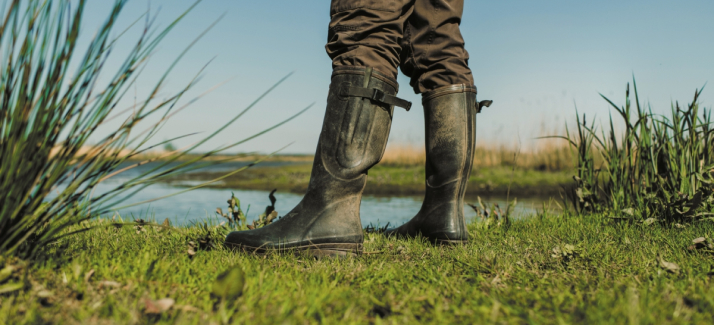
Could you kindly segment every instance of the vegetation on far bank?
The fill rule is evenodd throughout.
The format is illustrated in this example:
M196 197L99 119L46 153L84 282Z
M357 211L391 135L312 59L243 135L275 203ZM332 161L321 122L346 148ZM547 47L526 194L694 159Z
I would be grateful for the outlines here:
M610 216L543 215L499 224L494 220L469 224L470 242L466 246L446 247L435 246L420 239L399 240L372 233L365 234L365 255L354 258L317 260L286 255L253 255L227 251L220 245L224 228L204 227L174 228L153 224L114 228L108 220L83 223L81 227L102 226L75 236L66 238L46 248L46 259L33 265L11 258L0 261L0 270L11 270L8 277L1 280L22 283L24 290L0 296L0 324L34 323L213 324L238 324L315 323L338 324L426 323L515 324L549 323L708 324L714 316L714 261L711 241L714 236L714 225L709 220L675 227L613 220ZM216 280L219 274L235 267L244 272L244 283L237 298L226 302L216 297L215 287L226 284Z
M563 188L573 185L573 171L569 170L555 171L541 171L529 169L515 169L505 166L499 167L475 168L472 172L467 189L467 195L506 195L510 189L511 194L521 196L537 196L556 195L563 192ZM214 188L263 190L268 191L275 189L301 194L305 192L309 183L311 163L287 165L276 167L264 167L256 166L206 186ZM424 193L425 187L425 171L423 166L399 166L379 164L369 170L366 189L364 193L370 195L416 195ZM221 176L221 172L193 172L169 178L165 181L178 185L183 181L203 181Z
M516 196L557 196L575 184L572 177L577 159L573 156L567 142L556 139L542 139L538 148L521 149L510 146L477 145L474 157L474 165L467 189L467 195L495 195L504 196L509 193ZM275 189L301 194L305 192L309 183L312 162L314 158L312 155L280 155L268 156L243 153L232 156L224 156L222 160L249 162L257 160L287 162L291 164L267 167L263 167L259 164L214 183L208 184L204 187L216 188L260 190L268 191ZM381 162L368 171L368 183L364 193L368 195L419 195L425 192L425 153L423 148L406 145L389 145ZM181 186L183 181L205 181L215 179L222 176L225 172L200 171L167 177L162 181Z

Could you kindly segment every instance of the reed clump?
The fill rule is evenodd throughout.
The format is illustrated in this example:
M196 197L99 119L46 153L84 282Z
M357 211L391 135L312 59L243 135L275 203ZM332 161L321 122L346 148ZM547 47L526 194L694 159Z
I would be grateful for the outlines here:
M577 185L569 194L572 205L578 212L613 211L627 219L636 219L648 221L680 222L711 218L714 207L714 130L711 119L711 109L701 108L698 102L701 90L696 90L690 105L682 106L677 102L671 104L671 110L668 116L653 113L650 106L641 104L638 95L636 84L633 79L634 103L631 102L629 83L626 90L625 103L622 107L602 96L615 109L615 116L625 126L621 133L617 131L611 114L608 127L596 127L595 122L587 124L585 118L577 117L577 129L563 137L571 144L577 164L575 181Z
M150 91L149 95L122 111L116 108L122 106L124 97L134 85L158 45L186 14L198 4L198 0L163 29L152 28L153 19L147 19L142 33L120 63L116 71L107 71L106 63L117 41L115 26L126 0L115 0L108 17L83 49L80 40L87 0L72 1L14 0L3 5L0 29L0 171L0 258L6 255L31 259L39 252L62 237L72 235L66 229L116 208L127 198L150 185L174 175L221 162L225 160L204 160L277 127L294 116L252 136L198 155L187 154L229 126L276 86L279 82L236 116L230 119L209 135L186 148L171 151L127 165L121 165L133 158L143 157L155 147L159 147L177 138L155 143L154 137L172 115L186 107L181 101L185 93L194 86L201 69L194 79L174 95L159 99L157 95L165 83L171 70L196 41L186 47ZM155 161L153 167L137 176L102 193L94 193L94 189L103 181L128 169ZM119 125L102 138L97 134L111 119L121 119ZM144 122L149 126L141 131L137 126ZM148 117L157 117L158 122L147 122ZM107 80L100 79L100 75L111 77Z

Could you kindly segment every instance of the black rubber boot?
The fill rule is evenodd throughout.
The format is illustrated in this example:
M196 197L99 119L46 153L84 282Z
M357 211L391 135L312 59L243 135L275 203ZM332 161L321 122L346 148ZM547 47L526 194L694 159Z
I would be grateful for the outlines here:
M291 211L275 222L259 229L233 232L228 235L225 242L227 246L260 253L269 250L306 252L316 256L334 256L358 254L362 252L363 232L360 220L360 203L367 176L367 170L380 161L385 149L390 128L394 105L409 108L411 104L395 97L398 87L396 81L370 68L352 67L340 67L334 69L327 101L327 107L312 169L311 177L307 192L301 202Z
M452 85L431 91L422 95L425 119L426 161L426 192L422 207L415 217L400 227L387 230L385 234L407 237L414 237L420 234L432 242L442 244L454 244L468 242L468 235L463 210L463 200L472 165L474 154L476 114L480 108L476 101L476 87L467 85Z

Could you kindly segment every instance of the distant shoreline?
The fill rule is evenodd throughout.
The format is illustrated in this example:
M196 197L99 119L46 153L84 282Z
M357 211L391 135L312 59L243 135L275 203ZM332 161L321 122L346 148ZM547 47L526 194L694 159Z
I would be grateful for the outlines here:
M506 196L509 192L511 196L543 197L548 196L559 196L563 189L572 186L572 171L559 171L555 172L518 169L514 170L504 167L475 168L468 183L466 196ZM272 189L299 194L305 193L310 180L311 162L298 162L294 164L272 167L263 167L257 166L246 169L221 181L204 186L210 188L271 191ZM364 194L382 196L396 196L421 195L425 192L424 178L424 168L420 166L388 166L378 165L370 169ZM197 182L211 180L226 174L225 171L216 172L208 171L188 173L167 179L166 183L181 187L188 187L187 182L191 182L193 186Z

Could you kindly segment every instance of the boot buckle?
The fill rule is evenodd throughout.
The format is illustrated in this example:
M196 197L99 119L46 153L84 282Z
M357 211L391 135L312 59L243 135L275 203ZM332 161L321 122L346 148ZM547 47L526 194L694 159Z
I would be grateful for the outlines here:
M379 89L373 88L373 92L371 98L373 100L380 102L384 102L385 100L385 93Z
M360 97L370 99L383 104L392 105L404 108L408 112L411 107L411 102L404 100L392 95L387 94L382 90L375 88L367 88L352 86L348 84L343 84L340 89L338 95L342 97Z

